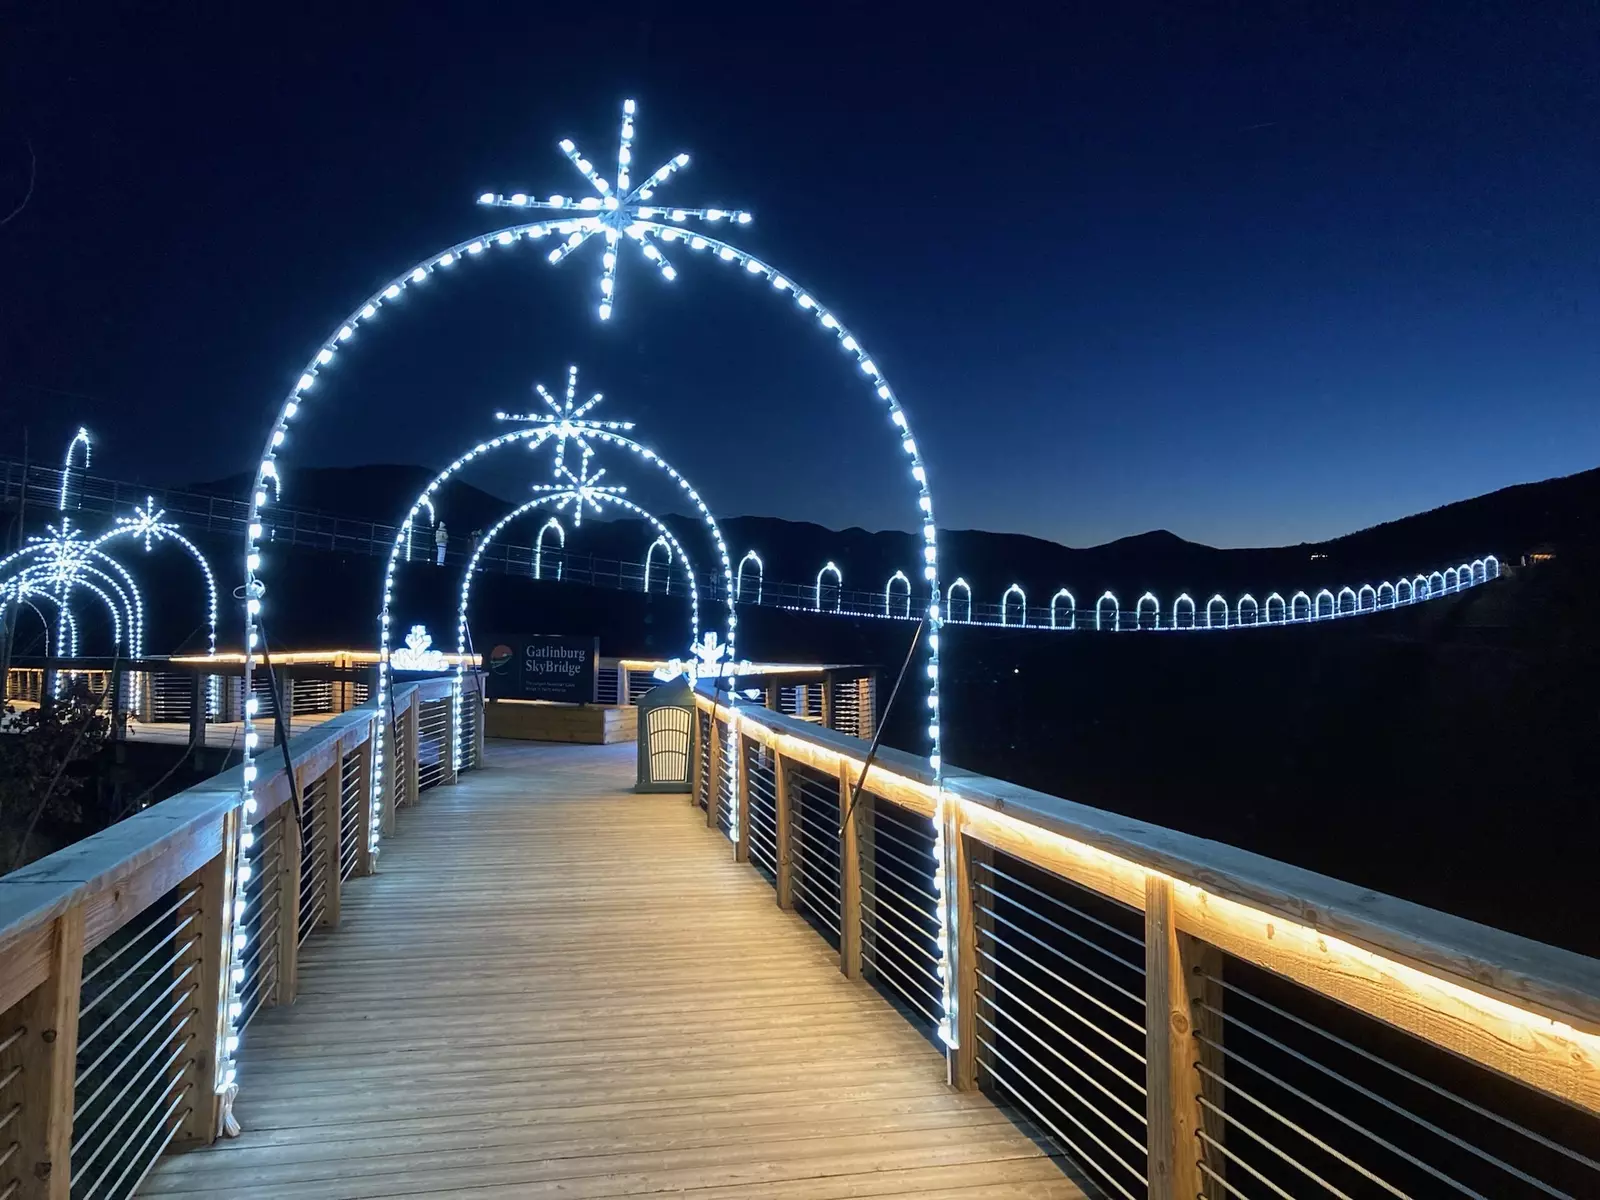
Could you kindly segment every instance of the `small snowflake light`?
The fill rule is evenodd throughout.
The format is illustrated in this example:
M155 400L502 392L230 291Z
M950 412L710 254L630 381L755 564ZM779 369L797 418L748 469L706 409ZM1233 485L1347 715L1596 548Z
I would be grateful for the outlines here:
M568 236L547 258L557 264L597 234L605 238L598 310L601 320L609 320L613 309L619 243L625 238L634 243L644 257L670 282L678 274L657 245L647 239L644 222L662 220L680 223L690 220L747 224L752 218L749 212L713 208L695 209L649 204L657 187L690 162L688 153L675 155L635 187L632 182L635 101L627 98L623 105L615 187L600 175L569 138L558 144L596 194L578 199L555 194L542 201L520 192L508 196L489 192L479 197L481 204L522 209L552 209L572 212L575 218L557 230Z
M80 574L88 558L91 549L88 543L81 540L81 531L71 526L70 519L63 517L60 526L46 525L46 536L29 536L28 543L42 548L48 564L47 576L50 582L57 584L67 584Z
M154 509L153 497L147 496L146 505L142 507L135 505L133 517L116 517L116 524L125 532L137 539L142 538L146 552L151 550L153 540L157 542L168 536L176 535L178 526L163 520L166 511Z
M521 424L550 426L556 445L554 473L560 479L568 439L572 440L587 454L593 451L584 433L600 427L616 431L629 431L634 427L632 422L594 422L585 418L603 399L603 393L597 393L580 405L576 403L578 367L571 364L568 369L568 381L564 403L558 403L541 382L533 384L535 390L550 411L542 413L522 414L496 413L497 419ZM539 450L541 443L529 442L529 450Z
M618 486L597 486L599 480L607 473L604 467L590 476L589 465L594 453L588 446L584 446L579 473L575 475L566 465L557 466L556 477L567 482L548 485L534 485L531 490L537 493L553 493L558 510L564 511L568 503L572 503L574 526L581 526L585 503L596 513L602 512L602 502L607 498L624 494L627 488Z

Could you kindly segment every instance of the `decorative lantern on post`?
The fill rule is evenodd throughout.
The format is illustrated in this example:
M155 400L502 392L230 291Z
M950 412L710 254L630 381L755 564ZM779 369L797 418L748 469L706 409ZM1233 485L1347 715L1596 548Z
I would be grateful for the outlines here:
M638 701L638 768L635 792L687 792L691 789L690 771L695 705L693 689L687 677L679 673L670 681L659 685L642 695Z

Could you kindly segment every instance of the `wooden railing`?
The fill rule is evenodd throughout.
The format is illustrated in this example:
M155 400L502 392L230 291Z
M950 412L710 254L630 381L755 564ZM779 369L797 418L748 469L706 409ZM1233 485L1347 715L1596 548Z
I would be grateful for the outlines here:
M390 825L394 811L481 759L481 700L474 676L468 674L461 713L474 723L457 762L452 678L396 686L384 797L373 796L372 749L376 724L391 717L369 704L336 716L258 757L253 822L242 839L242 767L221 774L0 880L0 1200L128 1197L168 1145L214 1141L228 1119L228 1091L215 1069L229 1023L223 1010L230 968L240 981L234 1027L242 1030L261 1008L293 1002L300 982L300 946L320 931L340 924L343 891L374 868L368 831L375 801ZM242 874L246 890L242 915L230 899Z
M867 978L946 1053L953 1086L985 1089L1012 1106L1060 1150L1070 1169L1101 1194L1126 1197L1477 1196L1600 1197L1600 962L1226 846L955 769L938 785L925 759L880 749L853 809L849 805L867 754L867 743L760 707L729 708L698 694L691 797L734 838L736 857L750 861L774 887L777 905L803 915L837 951L844 975Z

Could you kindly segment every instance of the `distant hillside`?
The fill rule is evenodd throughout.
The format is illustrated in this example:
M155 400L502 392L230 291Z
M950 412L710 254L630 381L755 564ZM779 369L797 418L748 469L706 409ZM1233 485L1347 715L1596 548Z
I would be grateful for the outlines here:
M1600 469L1538 483L1514 486L1320 543L1274 548L1220 549L1190 542L1162 529L1087 548L1074 548L1026 535L967 530L941 532L941 577L967 579L978 599L994 602L1013 581L1022 585L1032 603L1045 603L1059 587L1069 587L1084 606L1111 589L1129 606L1148 588L1167 602L1179 591L1280 592L1393 578L1494 553L1510 564L1535 546L1549 544L1564 555L1588 558L1600 554ZM898 531L837 530L768 516L718 518L735 560L751 548L761 556L769 578L806 583L829 560L841 567L847 589L876 589L897 569L917 577L921 541ZM437 469L415 465L375 465L362 467L289 469L285 497L292 507L393 524ZM454 479L436 495L437 509L453 535L462 536L494 524L514 502ZM569 553L633 560L641 558L655 534L637 520L591 521L568 544ZM701 522L687 517L663 516L693 555L703 538ZM241 476L195 486L213 494L240 495L250 482ZM525 545L532 536L531 526L511 535Z

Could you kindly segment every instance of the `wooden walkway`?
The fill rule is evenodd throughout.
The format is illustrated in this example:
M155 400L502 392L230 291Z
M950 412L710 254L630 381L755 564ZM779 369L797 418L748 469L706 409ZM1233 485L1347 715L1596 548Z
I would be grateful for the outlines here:
M384 846L380 875L350 884L339 929L313 937L302 952L299 1002L261 1013L244 1036L239 1139L161 1161L141 1196L352 1200L404 1196L492 1198L650 1196L767 1200L897 1197L1080 1200L1082 1194L1041 1150L984 1097L948 1090L940 1055L866 985L844 980L832 951L800 918L776 909L773 892L682 797L631 794L634 748L491 743L488 768L424 794Z

